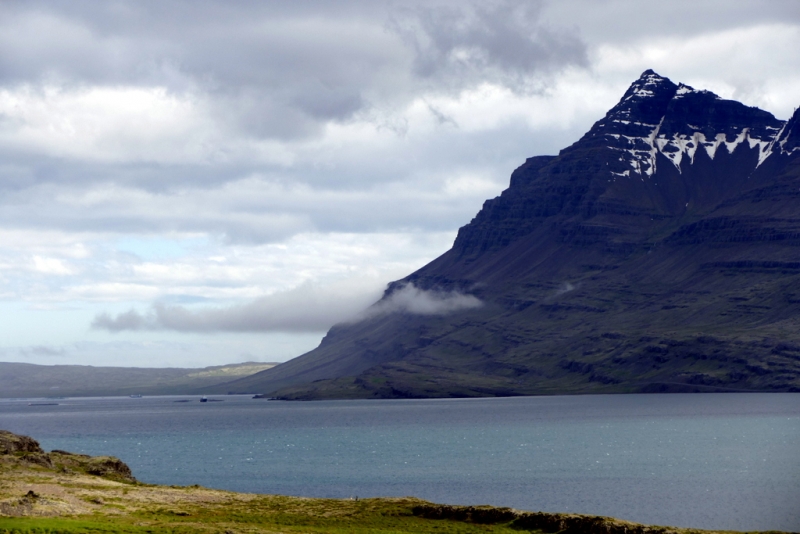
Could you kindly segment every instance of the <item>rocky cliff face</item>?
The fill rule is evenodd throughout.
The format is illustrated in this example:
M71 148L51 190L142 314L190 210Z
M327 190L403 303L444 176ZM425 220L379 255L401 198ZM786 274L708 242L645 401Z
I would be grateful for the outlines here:
M385 314L360 323L334 327L318 349L273 369L224 387L228 390L275 392L286 398L467 396L583 392L667 391L800 390L800 250L800 110L788 121L780 121L767 112L674 82L647 70L626 92L619 102L577 142L556 156L531 157L511 175L510 187L498 197L487 201L473 220L460 230L451 250L387 290L385 300L409 282L424 290L457 291L480 298L484 306L445 315Z

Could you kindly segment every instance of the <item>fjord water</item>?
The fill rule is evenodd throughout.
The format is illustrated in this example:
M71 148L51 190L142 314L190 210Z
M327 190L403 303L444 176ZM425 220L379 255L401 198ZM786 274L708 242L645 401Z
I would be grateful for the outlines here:
M340 498L411 495L441 503L510 506L521 509L606 515L645 523L736 530L800 530L800 394L756 394L752 393L527 397L479 399L289 402L257 400L241 396L219 396L224 402L199 403L197 397L57 399L58 405L30 405L28 400L0 400L0 428L36 437L46 450L61 449L94 455L116 455L128 463L139 480L150 483L205 486L237 491Z

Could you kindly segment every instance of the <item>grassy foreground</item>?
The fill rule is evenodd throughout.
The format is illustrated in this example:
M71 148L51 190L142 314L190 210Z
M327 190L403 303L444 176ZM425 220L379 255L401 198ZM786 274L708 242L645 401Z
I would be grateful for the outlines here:
M32 438L0 431L0 533L374 533L512 533L527 532L613 534L686 534L704 531L666 527L651 527L603 517L514 511L507 508L445 506L411 498L384 498L337 500L234 493L195 486L187 487L149 485L136 481L125 464L113 457L92 457L59 451L45 453Z

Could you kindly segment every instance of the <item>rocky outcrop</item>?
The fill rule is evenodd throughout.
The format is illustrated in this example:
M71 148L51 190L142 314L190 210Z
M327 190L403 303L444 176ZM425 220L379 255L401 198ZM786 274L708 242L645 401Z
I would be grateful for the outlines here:
M5 430L0 430L0 455L7 455L19 453L35 453L44 454L45 452L40 446L38 442L31 437L15 434Z
M16 434L5 430L0 430L0 459L6 463L13 463L32 464L66 473L72 472L89 474L121 482L131 483L136 482L128 465L117 458L109 456L92 457L88 455L72 453L60 450L55 450L49 453L45 452L37 441L30 437Z
M55 450L50 453L50 457L55 467L65 471L74 471L102 477L123 482L135 482L135 479L129 466L116 457L106 456L101 456L95 457L58 450Z
M49 455L42 449L37 441L27 436L15 434L4 430L0 430L0 459L4 456L10 457L25 463L38 465L52 469L53 465Z

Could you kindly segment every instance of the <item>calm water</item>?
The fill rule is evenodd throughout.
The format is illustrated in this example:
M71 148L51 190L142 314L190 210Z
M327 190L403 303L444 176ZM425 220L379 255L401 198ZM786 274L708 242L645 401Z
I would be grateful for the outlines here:
M528 510L566 511L613 516L646 523L738 530L800 530L800 394L674 394L441 400L280 402L225 396L223 402L175 402L179 397L76 399L57 400L59 406L29 406L27 400L0 400L0 428L31 435L48 450L56 448L95 455L117 455L131 466L136 477L145 482L186 485L195 484L238 491L326 497L415 496L442 503L503 505Z

